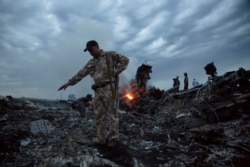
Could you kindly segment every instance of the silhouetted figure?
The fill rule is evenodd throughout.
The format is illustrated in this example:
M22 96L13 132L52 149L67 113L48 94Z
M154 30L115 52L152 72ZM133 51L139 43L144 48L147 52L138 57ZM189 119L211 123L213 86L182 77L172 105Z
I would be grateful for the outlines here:
M188 77L187 73L184 73L184 90L188 90Z
M193 79L193 84L192 82L193 87L195 87L199 85L199 82L195 79Z
M173 78L173 88L177 91L179 91L180 84L179 77L178 75L176 78Z

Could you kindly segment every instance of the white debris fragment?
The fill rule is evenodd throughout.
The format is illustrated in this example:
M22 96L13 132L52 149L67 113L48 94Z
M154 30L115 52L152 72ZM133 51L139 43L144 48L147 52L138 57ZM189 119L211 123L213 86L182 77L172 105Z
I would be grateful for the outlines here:
M31 141L30 138L25 138L27 139L24 139L20 141L20 145L24 147L30 144Z
M48 135L53 131L56 129L50 124L48 120L42 119L41 120L33 121L30 123L31 132L36 135L36 134L41 133L47 135Z

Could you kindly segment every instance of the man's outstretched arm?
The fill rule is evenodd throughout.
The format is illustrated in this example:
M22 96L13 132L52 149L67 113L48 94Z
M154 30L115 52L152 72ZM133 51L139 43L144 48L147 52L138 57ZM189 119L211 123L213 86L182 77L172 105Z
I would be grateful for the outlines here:
M73 85L74 85L84 78L85 76L89 74L88 68L92 68L93 64L93 62L92 64L90 60L87 64L88 65L86 65L80 70L70 79L58 89L58 91L63 90L65 90L68 86Z

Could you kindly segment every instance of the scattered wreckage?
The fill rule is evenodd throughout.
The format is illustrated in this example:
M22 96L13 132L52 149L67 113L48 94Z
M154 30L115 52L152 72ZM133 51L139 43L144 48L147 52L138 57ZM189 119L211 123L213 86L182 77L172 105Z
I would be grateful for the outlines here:
M84 117L80 113L78 104L60 100L55 101L6 97L0 98L0 145L0 166L11 167L16 166L57 167L85 167L89 166L96 167L104 166L121 167L125 166L142 167L173 167L180 166L185 167L198 166L202 167L211 166L215 167L226 166L232 166L236 167L247 166L250 162L250 106L249 71L242 68L236 71L229 72L221 76L217 76L214 71L207 74L211 77L208 82L186 91L176 92L169 92L153 87L148 88L146 92L136 95L130 92L123 91L120 95L120 109L118 113L120 118L120 143L114 147L92 145L95 134L95 117L91 107L85 108Z

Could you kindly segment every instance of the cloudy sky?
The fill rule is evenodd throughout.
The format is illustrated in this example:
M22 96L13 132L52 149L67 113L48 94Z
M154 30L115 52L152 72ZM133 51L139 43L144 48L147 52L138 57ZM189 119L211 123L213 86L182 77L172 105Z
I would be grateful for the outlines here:
M149 84L165 90L172 87L172 78L179 75L181 83L181 89L183 89L183 73L188 72L190 83L194 77L201 83L205 83L208 77L203 69L206 64L213 62L217 68L218 75L222 75L226 72L236 70L240 67L250 70L250 0L244 0L72 0L68 1L56 0L0 0L0 95L11 95L15 97L27 97L51 99L67 99L69 94L75 94L77 98L92 92L90 85L94 83L89 76L85 78L75 86L69 88L65 91L56 91L59 87L74 75L92 57L84 51L85 43L89 40L94 39L98 41L101 48L105 50L114 50L127 56L130 60L129 66L121 75L121 82L125 83L134 78L137 67L144 63L152 65L153 71Z

